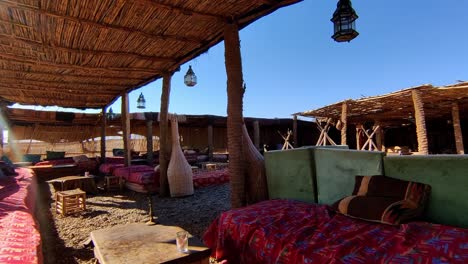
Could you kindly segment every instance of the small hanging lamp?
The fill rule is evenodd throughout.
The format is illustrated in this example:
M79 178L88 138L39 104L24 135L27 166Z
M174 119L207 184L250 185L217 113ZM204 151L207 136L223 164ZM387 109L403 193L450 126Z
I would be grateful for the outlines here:
M138 98L137 101L137 108L141 109L145 109L146 100L145 99L142 93L141 93Z
M334 24L334 33L332 37L335 41L339 42L350 41L360 34L355 30L355 21L358 17L358 16L353 8L350 0L338 0L337 7L335 11L331 20Z
M113 111L112 108L113 107L109 108L109 109L106 115L108 120L114 120L116 116Z
M184 77L184 82L187 86L192 87L196 85L197 83L197 78L190 65L188 70Z

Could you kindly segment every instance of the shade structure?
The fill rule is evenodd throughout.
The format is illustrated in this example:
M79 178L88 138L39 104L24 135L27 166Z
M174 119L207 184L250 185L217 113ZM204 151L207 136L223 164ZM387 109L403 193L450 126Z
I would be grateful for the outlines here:
M429 84L417 86L383 95L369 97L353 100L347 100L339 102L317 109L301 112L296 114L301 116L314 117L331 118L335 120L340 120L342 116L342 111L343 103L346 102L347 106L347 123L364 123L371 120L379 120L388 124L395 123L400 124L402 120L410 121L414 121L414 104L412 98L412 90L420 91L421 98L424 103L425 119L433 119L440 118L451 119L451 111L453 103L458 103L461 113L468 113L468 82L464 82L451 85L443 86L433 86Z
M22 1L6 0L0 2L0 14L2 25L0 29L1 40L0 65L0 101L31 105L54 106L100 109L116 100L122 93L131 91L162 77L164 73L174 71L186 62L205 52L211 47L223 40L223 29L227 20L235 20L241 29L256 20L280 8L301 1L299 0L255 1L243 0L239 1L215 0L208 1L192 0L172 0L154 1L150 0L120 1L109 0L93 1Z

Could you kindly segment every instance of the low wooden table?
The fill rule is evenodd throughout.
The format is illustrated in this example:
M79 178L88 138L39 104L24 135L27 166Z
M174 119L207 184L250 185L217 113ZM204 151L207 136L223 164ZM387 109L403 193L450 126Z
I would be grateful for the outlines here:
M48 165L31 166L27 168L29 168L33 170L36 175L39 182L43 182L49 180L68 175L78 175L79 173L79 169L77 165L73 164L66 164L64 165L54 165L56 166Z
M94 176L65 176L63 177L62 177L47 181L49 183L51 183L54 187L54 189L57 189L55 184L53 183L59 183L60 187L58 191L64 191L78 188L86 192L96 194L98 191L96 185L95 186Z
M178 263L201 264L209 264L210 249L204 246L200 240L194 237L189 238L189 253L182 253L177 250L175 238L178 231L183 231L181 227L159 225L149 226L142 223L134 223L132 224L122 225L104 229L93 231L90 235L94 245L94 254L101 264L146 263L160 263L173 264Z

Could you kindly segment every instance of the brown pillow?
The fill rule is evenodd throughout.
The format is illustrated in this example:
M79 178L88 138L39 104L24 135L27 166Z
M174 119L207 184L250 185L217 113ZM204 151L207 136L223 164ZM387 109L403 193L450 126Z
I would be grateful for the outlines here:
M401 180L383 176L356 176L356 178L353 195L342 199L336 202L333 206L336 211L343 214L361 219L395 225L405 222L418 217L422 214L428 198L430 194L431 187L425 184Z

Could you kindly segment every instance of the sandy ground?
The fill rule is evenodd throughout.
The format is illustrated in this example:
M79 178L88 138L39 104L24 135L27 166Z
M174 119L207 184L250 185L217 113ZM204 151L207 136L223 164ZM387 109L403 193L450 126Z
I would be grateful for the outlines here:
M148 196L128 190L109 192L102 191L97 195L88 195L86 200L87 210L77 214L63 217L54 213L54 201L49 198L53 195L48 184L42 183L40 187L40 193L37 214L39 221L43 242L44 264L61 263L67 264L80 263L96 263L92 247L87 247L83 244L89 237L90 232L99 229L123 224L139 222L147 222L149 218L148 211ZM180 226L195 236L201 238L204 232L212 221L222 212L230 209L229 184L196 189L193 196L181 198L162 198L153 195L153 210L159 224Z

